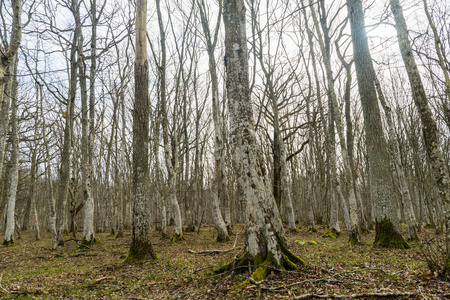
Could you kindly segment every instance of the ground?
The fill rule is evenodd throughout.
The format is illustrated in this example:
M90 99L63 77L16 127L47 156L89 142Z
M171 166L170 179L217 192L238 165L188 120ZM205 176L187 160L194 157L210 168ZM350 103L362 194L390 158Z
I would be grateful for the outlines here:
M36 298L45 299L60 298L83 299L224 299L290 299L307 294L326 294L347 295L352 294L413 293L411 296L390 296L382 299L450 299L450 283L435 278L428 270L417 244L406 250L390 250L371 247L375 233L362 235L362 246L349 246L346 236L336 239L328 239L320 237L328 228L318 226L318 233L306 233L306 227L287 235L292 250L307 262L296 271L274 271L259 285L253 284L237 292L229 292L248 277L248 273L234 275L230 273L213 275L212 270L243 253L243 225L235 225L233 230L239 234L231 237L231 241L223 243L214 242L216 234L213 226L202 226L199 236L196 232L184 234L187 240L173 243L168 239L160 240L158 232L153 232L152 240L154 249L161 259L132 264L121 264L128 252L131 232L125 231L124 237L117 239L106 233L96 235L98 242L90 248L76 248L81 241L75 241L72 236L66 236L66 246L55 251L50 250L51 239L49 233L43 233L41 241L34 241L34 232L24 232L12 247L0 247L0 298ZM231 250L201 255L197 252L205 250ZM297 241L316 241L317 245L305 243ZM432 234L433 230L427 229L427 234ZM377 299L368 296L363 299ZM301 299L315 299L306 297Z

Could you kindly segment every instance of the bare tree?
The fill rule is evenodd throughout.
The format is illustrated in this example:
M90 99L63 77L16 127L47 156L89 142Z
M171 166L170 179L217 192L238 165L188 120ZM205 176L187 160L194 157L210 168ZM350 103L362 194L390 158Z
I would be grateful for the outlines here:
M391 9L395 20L399 46L411 86L412 96L418 111L422 126L422 131L424 138L425 148L433 169L435 181L439 191L443 206L442 208L445 219L446 227L446 249L447 257L444 263L444 271L450 274L450 180L448 170L448 166L445 162L439 145L439 141L437 125L428 102L427 97L417 65L415 61L411 44L408 35L408 30L401 6L399 0L390 0Z
M270 190L270 185L262 156L257 147L257 142L254 128L249 85L248 60L245 14L245 6L243 0L224 0L225 48L226 85L229 102L230 124L230 136L233 152L233 163L237 179L239 197L244 201L246 230L245 239L245 254L235 262L231 262L218 269L217 272L228 270L235 265L242 266L249 264L260 266L252 275L253 280L259 281L265 278L269 271L268 264L289 269L296 269L296 263L304 263L301 259L289 251L280 216L273 195ZM250 280L246 280L242 285L248 284Z
M400 230L398 217L396 213L391 199L393 191L391 180L392 176L387 149L387 144L385 139L381 120L381 116L375 86L375 73L368 45L363 9L361 0L347 0L348 13L350 21L353 46L354 59L359 91L364 117L365 135L370 175L372 200L374 204L374 209L376 225L376 231L374 247L402 248L410 248L402 236Z
M147 32L146 28L147 20L147 0L138 0L136 3L136 18L135 22L136 30L135 76L135 94L133 116L133 192L132 196L133 210L132 238L129 252L124 262L132 262L136 260L143 260L149 258L157 259L157 255L154 253L150 239L149 208L148 188L149 178L149 142L148 144L149 130L149 69L147 57L147 41L146 36Z

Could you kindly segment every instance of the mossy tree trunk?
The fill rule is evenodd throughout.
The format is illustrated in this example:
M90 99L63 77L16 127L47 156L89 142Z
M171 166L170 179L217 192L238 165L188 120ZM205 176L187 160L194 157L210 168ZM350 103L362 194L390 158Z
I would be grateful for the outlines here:
M442 211L445 218L446 226L446 249L447 257L444 268L450 274L450 180L447 166L440 148L437 125L428 102L425 90L422 81L419 70L415 61L411 44L409 40L406 22L403 15L402 8L398 0L390 0L391 8L395 21L399 46L404 64L406 69L411 87L412 95L421 120L425 146L426 151L433 170L435 182L439 192L442 202Z
M133 172L132 195L133 210L132 239L129 252L125 262L132 262L136 260L140 260L157 257L153 250L150 239L151 233L149 219L149 200L148 193L149 173L149 101L148 80L149 76L148 69L146 32L147 10L147 0L138 0L136 3L136 43L135 72L135 94L133 116Z
M250 264L259 266L252 276L256 280L261 280L267 275L269 270L268 265L287 268L295 268L295 264L303 261L288 250L285 235L280 216L273 195L270 190L270 184L262 156L257 150L257 143L254 129L249 84L247 42L245 26L245 8L243 0L228 0L224 2L225 46L226 86L229 100L228 104L230 116L230 139L233 151L233 164L237 180L239 198L244 201L245 209L245 251L243 256L236 265L245 265ZM223 271L231 268L234 264L230 263L217 271Z
M348 15L350 20L355 66L360 97L363 111L366 143L369 165L371 195L374 205L374 211L376 226L375 247L390 247L399 248L410 247L401 236L398 217L394 208L392 196L393 195L392 178L386 140L384 139L384 135L378 101L374 83L375 75L371 56L369 50L364 18L364 14L361 0L347 0Z

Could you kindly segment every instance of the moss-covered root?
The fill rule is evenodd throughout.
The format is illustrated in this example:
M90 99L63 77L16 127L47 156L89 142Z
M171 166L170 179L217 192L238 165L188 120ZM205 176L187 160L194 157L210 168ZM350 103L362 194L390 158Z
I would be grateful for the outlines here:
M81 245L84 246L91 247L95 244L98 243L98 240L94 238L93 239L92 235L90 239L83 238Z
M174 233L172 238L171 240L172 242L183 241L187 239L182 235Z
M360 237L358 232L351 232L351 233L349 237L349 244L353 246L361 245Z
M130 263L151 259L159 259L159 256L155 253L153 251L152 245L149 243L140 243L134 242L131 246L127 256L122 262L121 264Z
M4 246L8 247L13 245L14 243L14 241L12 240L4 240L3 245Z
M329 238L336 239L343 236L343 234L339 231L338 231L334 228L332 228L332 229L321 236L324 238Z
M310 227L307 231L307 233L316 233L317 231L318 230L314 227Z
M297 233L300 231L296 228L292 229L288 229L287 228L286 233Z
M262 263L257 261L261 258L256 257L254 260L255 265L259 266L252 274L250 277L243 282L232 289L231 292L236 291L244 288L253 282L260 282L266 278L270 271L273 267L279 269L293 270L297 269L296 263L304 264L305 262L297 256L288 250L285 255L283 250L283 252L280 264L277 263L272 254L268 254L266 258Z
M389 248L402 249L408 249L412 247L406 242L401 234L395 228L393 223L386 218L376 223L376 233L374 242L373 247Z

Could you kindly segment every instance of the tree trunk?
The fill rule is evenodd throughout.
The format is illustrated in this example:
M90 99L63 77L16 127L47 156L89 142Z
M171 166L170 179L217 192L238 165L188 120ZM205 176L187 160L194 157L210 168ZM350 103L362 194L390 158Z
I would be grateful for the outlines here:
M220 19L222 12L222 1L219 1L219 10L217 24L212 37L210 30L205 10L205 5L204 0L198 1L202 27L205 37L209 61L209 71L211 78L212 106L212 110L214 125L214 132L215 136L214 143L214 154L215 164L213 184L214 186L214 191L212 197L212 212L213 222L216 228L218 234L217 241L229 241L228 230L221 213L219 203L226 204L228 202L226 190L226 178L224 172L224 159L225 149L224 142L223 125L221 121L219 99L219 82L217 74L217 70L216 61L214 53L218 39L217 38L220 23Z
M391 174L386 142L384 136L376 91L374 86L375 74L369 49L365 27L364 15L361 0L347 0L347 6L351 27L351 31L354 53L354 59L361 102L363 110L367 153L369 161L369 168L376 226L376 231L374 247L402 248L410 248L403 238L400 231L398 218L395 212L394 206L391 199L393 192L391 181Z
M450 180L448 172L448 166L445 162L440 147L437 125L428 103L425 91L418 68L413 55L413 50L408 37L408 29L403 15L402 8L398 0L390 0L391 8L394 15L400 51L406 68L411 87L413 99L418 110L421 121L426 151L434 173L434 177L443 205L442 209L446 224L446 248L447 258L444 267L444 271L450 273Z
M173 241L184 240L181 213L177 199L177 182L178 152L176 148L178 147L176 141L172 143L172 156L170 150L168 126L168 112L166 94L166 57L165 34L160 5L160 0L156 0L156 6L160 31L161 55L162 55L161 64L159 67L160 95L162 118L163 139L164 145L164 154L168 177L168 196L175 223L174 228ZM175 139L177 134L174 128L173 133Z
M76 55L78 36L78 31L76 30L73 37L70 53L70 75L69 90L67 102L67 109L64 115L65 121L64 138L61 159L61 164L59 172L60 180L58 190L58 245L63 246L64 242L63 236L66 225L66 210L70 181L70 168L72 144L72 140L74 117L74 105L76 93L77 79L78 74L77 73L78 66ZM77 6L77 1L72 0L72 11L75 11Z
M273 265L290 269L296 268L295 263L304 262L289 251L284 231L276 204L273 195L270 191L270 184L262 156L258 151L256 137L254 130L249 84L247 44L244 0L228 0L224 2L225 46L226 87L229 100L230 126L230 136L233 152L233 163L237 179L239 197L245 202L245 252L236 265L238 266L250 264L260 266L252 275L254 280L259 281L265 278L269 271L268 265ZM219 272L227 270L234 266L234 261L216 270ZM249 282L248 279L238 287L246 286Z
M153 251L152 245L150 239L151 228L149 222L149 199L148 194L149 174L149 145L148 141L149 133L149 75L147 55L146 25L147 17L147 0L138 0L136 3L136 42L135 71L135 94L133 114L133 173L132 194L133 212L132 239L130 249L127 257L124 262L132 262L136 260L143 260L149 258L157 259L157 255Z
M17 108L17 79L14 77L12 84L11 93L11 132L12 146L11 161L12 165L10 171L10 183L7 206L6 224L5 235L3 245L8 246L14 244L15 218L15 207L16 203L17 189L19 178L19 148L18 131ZM17 58L16 56L13 61L15 61L13 69L14 69L13 76L16 76Z

